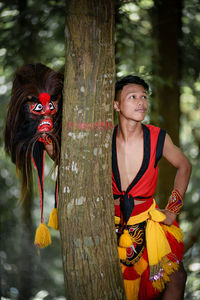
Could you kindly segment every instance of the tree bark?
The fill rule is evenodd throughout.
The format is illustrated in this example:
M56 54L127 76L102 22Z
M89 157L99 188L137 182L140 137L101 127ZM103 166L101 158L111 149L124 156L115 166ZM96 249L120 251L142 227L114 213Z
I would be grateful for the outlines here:
M158 124L161 128L165 129L177 146L179 145L179 135L180 113L180 103L179 99L180 95L181 65L180 45L181 31L181 24L182 0L175 1L167 0L154 0L155 4L152 12L153 20L153 35L155 39L154 58L153 70L154 76L154 97L158 105L157 111L158 117L156 124ZM166 204L173 188L175 170L167 161L163 160L160 164L159 179L158 183L159 193L159 202L163 208Z
M67 299L93 299L125 299L122 276L118 255L114 224L114 206L111 188L111 151L112 129L112 103L114 95L114 80L115 76L114 53L114 0L109 1L105 0L72 0L67 2L66 21L66 64L64 90L62 134L62 144L60 170L60 183L59 222L61 237L66 295Z
M18 300L30 299L33 293L34 271L34 261L33 238L33 234L34 228L32 218L33 194L32 186L30 186L30 190L22 206L21 207L21 220L20 224L21 234L21 246L19 256L18 266L19 270L19 277L18 275L19 283L19 291ZM35 45L33 35L32 35L27 39L23 39L19 44L19 52L22 60L22 64L34 61L35 57ZM17 1L17 5L19 12L19 17L17 25L18 26L18 30L22 35L25 31L30 25L26 17L27 10L28 4L27 0Z

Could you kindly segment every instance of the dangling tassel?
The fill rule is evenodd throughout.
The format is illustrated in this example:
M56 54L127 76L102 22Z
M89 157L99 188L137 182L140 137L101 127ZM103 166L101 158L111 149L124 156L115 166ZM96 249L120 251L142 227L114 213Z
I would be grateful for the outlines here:
M57 208L53 208L52 212L50 214L49 219L48 226L56 230L57 230L59 229L58 220Z
M138 296L140 285L141 277L138 278L134 280L128 280L124 279L124 286L126 294L126 296L127 300L138 300Z
M119 246L124 248L128 248L129 247L133 244L132 239L130 235L128 230L126 229L124 229L124 231L122 235L120 237L119 242Z
M127 256L126 249L127 248L131 246L133 244L132 239L129 233L128 229L124 229L123 234L120 236L118 250L119 258L122 260L126 260Z
M49 217L49 219L48 226L49 226L54 229L57 230L59 229L58 218L57 208L58 200L58 175L57 177L55 189L55 202L54 207Z
M35 167L37 172L38 178L38 183L40 195L40 199L41 219L41 223L39 226L36 231L34 244L39 248L44 248L51 244L51 239L50 232L48 228L43 222L43 200L44 194L43 190L44 182L44 171L45 151L43 146L41 143L37 142L34 148L32 158Z
M126 260L126 248L118 247L118 252L120 260Z
M37 229L36 231L34 244L38 247L40 248L44 248L48 246L50 243L51 245L51 238L50 233L48 228L45 224L41 223Z

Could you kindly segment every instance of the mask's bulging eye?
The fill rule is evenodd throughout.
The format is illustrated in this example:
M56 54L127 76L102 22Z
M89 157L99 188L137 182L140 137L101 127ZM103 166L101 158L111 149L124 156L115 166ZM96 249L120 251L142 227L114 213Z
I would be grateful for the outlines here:
M36 105L33 110L33 111L37 111L38 112L42 111L43 107L44 106L40 103L38 104L36 104Z
M49 104L50 110L54 110L55 108L54 104L51 102L49 102Z

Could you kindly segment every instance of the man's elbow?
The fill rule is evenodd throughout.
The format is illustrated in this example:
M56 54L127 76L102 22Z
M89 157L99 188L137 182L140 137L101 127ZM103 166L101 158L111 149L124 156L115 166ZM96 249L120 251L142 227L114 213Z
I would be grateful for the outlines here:
M184 164L182 164L182 168L184 172L184 173L188 175L188 177L190 177L192 170L192 166L189 160L186 158Z

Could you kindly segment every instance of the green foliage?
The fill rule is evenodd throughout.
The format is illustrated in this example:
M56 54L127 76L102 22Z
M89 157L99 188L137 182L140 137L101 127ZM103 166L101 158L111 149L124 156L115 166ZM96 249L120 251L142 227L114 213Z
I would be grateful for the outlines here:
M34 232L39 221L40 211L39 203L40 203L37 190L37 181L35 181L36 190L32 214L34 223L32 234L28 231L27 226L23 224L22 211L23 211L18 202L19 196L19 181L15 173L15 166L10 162L10 158L5 155L3 148L2 138L0 144L0 187L1 245L0 255L1 261L1 289L0 294L7 299L22 299L24 292L22 290L22 278L27 281L30 286L29 295L23 299L35 296L34 299L44 299L40 297L42 293L46 295L46 299L55 299L56 297L64 295L64 288L59 233L52 232L53 239L52 244L49 248L45 249L38 255L37 251L33 244L34 238ZM17 69L25 63L41 62L57 70L63 68L64 64L64 33L65 11L65 1L32 1L28 0L16 1L9 0L4 3L0 2L0 92L2 108L0 112L0 135L3 136L3 132L8 102L9 102L14 74ZM50 178L45 182L45 189L49 192L45 195L46 203L46 218L48 218L49 212L52 208L53 203L55 179L53 182ZM20 289L22 294L18 295ZM26 277L31 277L28 281ZM24 274L21 273L23 269Z
M151 72L152 42L151 33L152 27L149 12L154 3L150 0L133 2L131 1L124 1L117 6L116 17L116 65L117 77L121 77L125 76L129 74L137 74L143 77L148 81L152 80L151 79Z
M0 92L1 100L0 123L0 134L2 138L6 112L6 107L9 102L14 71L25 63L39 61L55 69L63 68L65 51L64 36L65 8L65 0L50 0L46 1L32 0L8 0L0 3ZM192 227L192 222L200 216L200 190L199 186L200 178L200 124L199 120L200 110L199 98L200 94L200 77L199 73L200 65L199 55L200 41L199 35L200 27L200 12L198 0L184 0L182 15L182 38L180 42L182 49L182 79L180 83L181 123L180 137L181 147L192 163L193 168L191 180L185 199L184 211L180 216L181 226L184 232L188 232ZM116 72L117 78L130 74L138 74L148 81L153 89L153 47L157 41L152 39L152 33L151 10L154 4L154 0L139 0L137 1L116 1ZM24 252L21 238L24 232L24 225L21 221L21 209L18 204L19 192L19 182L15 174L15 167L4 153L2 139L0 139L0 207L1 229L1 248L0 252L1 264L1 295L9 299L16 299L19 287L20 254ZM31 255L34 265L32 272L32 286L31 295L36 299L57 299L64 294L59 238L58 233L53 233L53 244L38 255L31 243L27 251ZM185 299L198 299L200 289L199 284L200 268L199 264L200 246L199 238L192 248L185 254L185 264L188 274L188 280ZM50 178L45 182L45 190L49 192L45 196L45 214L48 215L52 207L53 189L54 184ZM39 198L36 192L33 208L33 216L34 230L39 221Z

